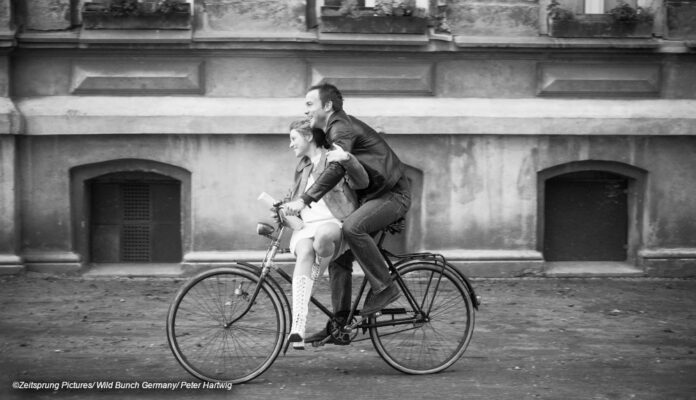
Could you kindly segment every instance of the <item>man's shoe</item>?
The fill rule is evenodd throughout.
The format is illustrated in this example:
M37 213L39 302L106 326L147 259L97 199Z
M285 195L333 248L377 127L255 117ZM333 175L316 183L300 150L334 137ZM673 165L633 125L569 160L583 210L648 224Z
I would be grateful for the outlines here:
M398 299L401 295L400 291L397 285L393 282L387 288L377 294L369 293L365 301L363 308L360 313L364 316L368 316L382 310L385 307Z
M346 345L350 344L350 341L346 341L338 340L333 336L329 333L329 329L336 330L340 323L342 327L346 322L340 322L332 320L329 320L326 327L320 331L305 337L304 342L313 344L316 347L320 342L324 342L322 344Z
M305 343L311 343L323 341L327 336L330 336L326 328L322 329L322 330L310 335L306 336L304 340ZM331 338L325 343L333 343L333 338Z

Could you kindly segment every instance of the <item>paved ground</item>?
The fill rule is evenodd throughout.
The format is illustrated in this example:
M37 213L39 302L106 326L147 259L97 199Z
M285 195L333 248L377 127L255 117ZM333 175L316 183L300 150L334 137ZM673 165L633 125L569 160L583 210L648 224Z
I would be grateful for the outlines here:
M636 279L566 279L534 278L473 281L483 299L473 339L465 356L449 370L435 375L414 377L401 374L383 363L367 340L348 347L329 346L281 356L269 371L253 382L226 390L215 389L181 390L50 390L12 389L12 382L139 382L197 382L177 364L166 344L165 318L169 302L183 280L167 278L150 279L62 277L32 274L0 277L0 399L31 398L116 398L347 399L351 398L408 399L415 398L528 399L696 399L696 280ZM317 315L312 320L316 327L323 323ZM320 288L321 293L327 292L325 279Z

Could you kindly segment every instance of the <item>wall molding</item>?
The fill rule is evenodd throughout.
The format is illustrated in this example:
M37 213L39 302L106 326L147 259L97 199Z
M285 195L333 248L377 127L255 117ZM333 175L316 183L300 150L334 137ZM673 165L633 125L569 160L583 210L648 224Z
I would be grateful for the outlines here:
M432 95L434 91L434 65L430 62L390 60L373 60L369 62L364 62L347 59L332 59L331 61L325 60L309 60L309 82L313 85L324 83L331 83L341 88L341 92L350 95Z
M104 59L80 60L75 61L72 67L72 71L70 92L76 94L92 94L96 95L111 94L154 95L161 94L204 94L203 61L194 59L183 60L159 58L106 58Z
M552 62L537 64L538 72L538 95L542 96L597 97L658 97L661 90L661 68L659 64L621 63L570 63Z

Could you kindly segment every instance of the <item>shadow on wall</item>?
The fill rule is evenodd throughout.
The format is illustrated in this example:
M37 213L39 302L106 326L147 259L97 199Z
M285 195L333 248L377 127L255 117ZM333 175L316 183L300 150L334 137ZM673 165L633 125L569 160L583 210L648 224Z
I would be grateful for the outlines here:
M422 220L423 212L422 208L423 180L423 171L406 164L406 174L411 186L411 205L409 210L405 216L406 223L406 227L404 231L395 235L389 235L385 241L384 247L390 251L397 254L418 251L423 248L423 224Z

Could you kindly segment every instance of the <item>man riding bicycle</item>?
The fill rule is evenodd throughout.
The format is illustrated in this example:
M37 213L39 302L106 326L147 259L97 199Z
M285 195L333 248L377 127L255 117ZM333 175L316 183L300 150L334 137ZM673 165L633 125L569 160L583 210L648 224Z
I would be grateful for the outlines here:
M361 313L365 316L376 313L399 298L401 292L392 280L386 264L371 234L382 230L405 214L410 206L410 184L404 173L405 167L381 135L362 121L346 114L343 109L343 98L339 90L331 84L321 84L310 87L305 98L306 114L310 119L311 126L325 131L328 146L340 146L333 158L344 159L343 152L351 153L364 166L369 178L369 185L364 189L357 191L361 205L344 221L342 232L351 249L332 262L329 267L333 309L339 324L346 324L351 304L352 282L352 260L357 259L370 283L371 288ZM310 188L298 199L282 205L288 215L298 215L302 209L319 200L345 176L345 169L340 162L331 162ZM325 329L306 338L305 342L322 341L330 333Z

